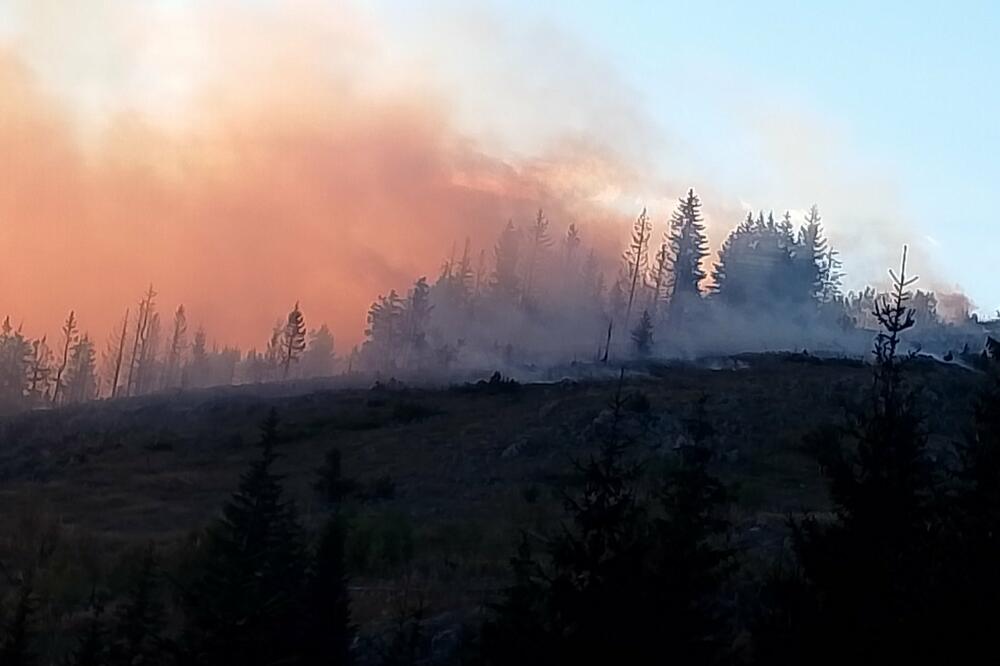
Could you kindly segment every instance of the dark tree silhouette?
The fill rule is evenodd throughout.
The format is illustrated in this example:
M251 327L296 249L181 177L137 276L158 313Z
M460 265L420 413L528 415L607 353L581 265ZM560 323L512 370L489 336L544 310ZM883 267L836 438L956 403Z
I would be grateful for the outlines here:
M297 363L306 347L306 328L304 318L297 301L289 313L284 327L282 331L281 344L281 357L282 379L288 379L292 363Z
M637 289L640 283L640 278L644 273L648 264L648 246L652 231L652 224L645 208L644 208L633 224L631 239L623 255L627 275L628 293L623 322L626 327L630 324L630 318Z
M110 663L116 666L129 666L133 664L154 664L162 661L163 651L162 627L165 610L159 594L157 563L153 546L149 545L145 549L131 574L128 589L124 600L116 609L112 639Z
M345 520L338 512L328 519L320 534L308 575L304 620L305 624L303 640L304 664L317 664L347 665L352 663L351 646L355 631L350 619L350 601L347 585L345 558L345 543L346 531Z
M669 297L672 318L681 321L686 319L688 312L701 297L700 285L706 276L701 264L708 255L708 242L701 212L701 202L693 189L689 189L686 197L682 198L672 216L669 240L669 247L672 270Z
M82 632L78 638L76 647L71 651L66 660L67 666L105 666L110 663L108 630L103 619L104 606L99 597L95 587L91 593L87 609L87 618Z
M29 666L38 663L34 648L35 617L38 603L34 591L34 572L29 570L23 574L18 582L11 616L3 625L3 632L0 636L0 663L4 666Z
M284 500L279 478L272 469L277 458L278 418L273 409L262 426L261 455L243 475L237 491L223 509L223 517L209 530L199 578L184 596L185 622L183 643L191 659L203 664L232 664L261 665L279 663L301 653L302 602L308 563L303 534L294 506Z
M678 462L678 468L666 476L654 501L645 501L639 493L641 467L628 461L629 441L621 424L631 403L642 404L642 400L627 400L619 390L613 402L609 421L602 429L601 453L579 468L583 489L578 496L565 498L571 523L545 541L546 559L536 558L525 536L512 565L515 581L482 630L483 659L489 664L656 663L711 664L722 654L723 632L711 606L725 577L723 564L729 553L710 544L726 529L715 511L725 499L720 484L705 471L706 454L685 454Z
M636 352L639 356L648 356L652 349L654 330L653 322L648 310L644 310L642 315L635 328L631 331L631 336Z
M867 408L849 426L847 433L854 446L835 455L828 465L836 519L829 523L812 517L794 524L794 546L801 577L776 581L763 593L797 605L795 615L785 609L771 615L758 630L758 649L762 663L802 663L802 659L819 664L866 663L903 663L932 654L935 645L930 601L938 544L935 525L934 481L926 449L927 440L913 394L903 386L899 349L902 334L913 326L913 311L908 306L911 285L916 281L906 275L906 249L899 274L890 271L894 286L890 297L877 301L875 315L883 328L875 340L873 384Z
M494 249L494 257L495 265L492 280L492 288L495 293L504 298L509 299L516 298L519 292L519 283L517 273L520 251L520 235L512 221L508 221L497 242Z
M77 324L74 311L71 310L62 328L63 342L60 360L59 364L56 369L53 386L52 399L52 404L57 404L63 387L63 376L69 363L70 357L70 349L76 343L78 333L77 328Z

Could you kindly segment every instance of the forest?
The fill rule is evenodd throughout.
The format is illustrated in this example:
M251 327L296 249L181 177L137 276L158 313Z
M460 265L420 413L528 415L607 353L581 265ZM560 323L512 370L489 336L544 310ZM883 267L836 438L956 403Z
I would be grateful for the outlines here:
M190 338L183 305L162 326L152 286L124 317L101 357L71 311L55 343L28 339L6 319L1 337L6 415L0 425L0 665L245 664L797 664L970 663L991 647L1000 586L1000 345L973 315L947 323L937 315L934 294L918 290L905 251L887 292L841 293L839 255L826 244L816 207L795 232L790 216L751 215L730 234L710 271L699 199L692 190L682 198L658 245L648 215L641 213L611 280L572 225L557 248L543 211L525 231L507 223L488 263L484 251L475 262L469 244L449 257L434 284L420 277L404 298L391 291L371 305L365 344L339 359L327 328L308 329L298 303L274 328L263 352L210 348L200 328ZM606 367L606 374L531 383L510 372L544 363ZM288 381L338 373L354 376L368 387L317 390ZM477 381L450 379L440 368L491 368ZM731 364L720 369L688 361L701 355L730 353ZM243 386L220 392L181 391L228 383ZM409 386L425 371L440 384Z
M354 379L356 386L376 378L443 383L495 368L514 378L539 379L580 366L649 358L695 358L746 351L809 350L823 355L863 357L877 322L873 307L885 295L874 288L844 293L842 261L825 238L819 209L814 205L797 226L791 214L750 213L728 236L711 262L700 198L690 189L660 230L644 210L637 216L620 257L606 257L587 247L582 229L573 223L556 230L541 209L527 224L505 223L492 249L475 251L467 238L459 252L454 246L433 281L421 276L408 288L378 296L366 314L363 344L337 354L334 333L324 324L309 329L298 301L261 336L261 345L244 350L211 340L204 328L189 323L183 304L162 312L153 284L124 313L103 345L84 331L78 312L70 310L60 331L31 338L22 323L6 315L0 329L0 413L200 388L337 376ZM910 303L920 327L912 347L941 356L973 358L985 335L1000 328L996 321L982 321L967 311L940 313L936 294L917 289Z
M16 498L74 483L68 500L79 505L85 477L93 495L103 492L95 480L134 456L140 434L177 425L176 415L140 410L102 414L89 407L32 414L4 423L6 506L0 565L0 659L7 664L438 664L660 663L665 659L686 664L965 663L989 648L1000 583L996 570L1000 475L1000 346L990 337L974 371L903 350L919 324L905 254L890 294L875 301L872 364L794 354L736 373L730 391L762 374L760 396L739 418L756 418L756 445L733 420L736 406L708 390L718 371L667 366L638 382L621 368L616 379L544 388L549 404L531 407L531 387L497 373L488 381L420 392L381 382L333 410L306 394L283 404L289 423L267 397L248 403L234 396L206 404L202 437L214 438L224 420L233 419L250 441L237 434L222 449L178 436L145 444L145 474L151 474L149 455L170 455L156 466L187 465L197 449L216 462L238 449L246 466L220 506L164 531L164 503L146 529L126 529L115 516L116 531L83 530L70 515L46 522ZM448 408L466 425L445 424L439 437L467 439L480 410L521 409L523 423L509 423L510 433L536 430L539 437L482 456L497 475L503 463L522 458L504 482L521 484L505 556L478 531L479 550L463 551L468 538L452 528L418 537L405 515L375 509L398 498L413 508L429 490L384 474L362 480L355 470L376 444L352 444L370 431L404 447L373 466L376 471L424 466L417 458L447 446L438 438L413 445L418 428L444 416ZM789 381L802 393L798 453L816 468L796 467L791 502L818 501L820 509L789 508L777 518L742 490L775 454L776 420ZM836 420L807 406L834 383L856 397ZM302 503L302 478L291 487L283 468L301 455L310 477ZM488 473L463 457L451 483L467 484ZM564 470L541 477L554 491L546 495L529 470L556 465ZM107 443L128 418L138 419L128 442ZM442 593L444 588L474 590L473 608ZM551 422L583 403L582 421ZM662 386L681 384L673 401L663 404ZM437 544L430 560L421 562L413 552ZM170 502L191 503L192 486ZM572 457L545 455L568 445ZM432 511L421 518L429 524L442 519ZM311 441L308 432L317 426L324 437ZM172 409L161 397L155 412ZM309 448L290 448L305 436ZM934 404L923 393L941 391Z

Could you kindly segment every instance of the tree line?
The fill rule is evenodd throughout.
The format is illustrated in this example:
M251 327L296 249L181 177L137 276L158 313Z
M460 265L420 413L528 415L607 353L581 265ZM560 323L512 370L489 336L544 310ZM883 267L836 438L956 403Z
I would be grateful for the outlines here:
M360 371L390 376L411 373L447 375L453 368L537 367L563 363L620 360L648 356L694 356L721 352L812 347L860 356L868 333L879 325L872 312L881 294L873 288L843 294L841 260L826 238L817 206L810 208L797 228L791 214L750 213L728 236L711 263L701 200L692 188L681 198L661 231L644 209L636 218L621 256L611 263L594 248L586 248L582 228L571 222L559 236L542 209L521 228L508 220L490 251L475 252L468 238L459 253L454 247L435 280L419 277L408 290L380 295L367 310L364 343L339 359L335 354L333 334L325 324L308 331L299 303L249 350L210 342L202 326L190 331L184 305L163 317L152 285L122 317L102 350L80 326L76 313L71 311L56 339L29 337L7 317L0 328L0 410L8 411L198 387L274 381ZM973 316L946 327L938 313L934 293L916 291L911 303L924 336L936 347L977 344L983 331Z
M33 340L6 317L0 325L0 412L80 403L101 398L121 398L166 391L333 375L337 367L334 336L325 324L309 331L298 302L273 328L262 351L210 344L203 326L190 331L185 306L179 305L165 326L157 307L157 294L151 285L138 301L136 308L127 308L100 353L92 337L82 330L75 311L70 311L54 344L45 336Z
M862 408L834 430L824 430L819 453L833 503L831 514L788 516L789 541L757 575L750 575L732 534L732 490L712 474L713 426L701 403L687 423L688 437L663 469L654 469L636 451L636 431L627 423L651 408L641 392L625 392L621 380L609 406L609 416L592 434L598 441L598 453L575 465L580 490L565 495L565 522L547 534L525 534L511 558L511 583L498 592L479 625L471 628L447 663L489 665L590 663L791 664L973 663L991 650L1000 584L1000 349L992 348L967 433L945 456L929 446L924 416L907 377L906 335L918 324L905 258L889 295L879 299L872 313L881 326L874 343L871 387ZM345 524L339 507L349 483L341 477L339 456L331 455L319 486L330 505L324 525L314 535L307 532L272 466L280 455L281 431L274 411L262 424L258 456L242 476L237 489L199 543L189 571L182 579L164 576L150 547L132 564L125 593L105 615L105 601L96 585L65 663L76 666L103 664L349 664L361 659L351 619L344 551ZM36 664L38 599L30 567L14 575L17 590L0 620L0 659L5 666ZM387 652L378 663L428 663L415 646L405 659ZM164 604L168 587L176 600L171 617Z
M774 213L751 213L729 234L712 263L700 197L691 189L679 201L659 236L646 209L637 216L620 259L610 265L593 249L585 250L582 229L570 223L559 241L543 210L520 229L511 220L503 227L489 255L485 249L475 253L467 239L460 254L453 249L433 284L421 276L407 293L392 290L371 305L359 362L363 368L385 373L467 366L539 365L577 361L619 360L656 354L670 356L764 349L769 342L784 348L818 345L828 350L861 355L868 333L879 325L871 313L880 293L873 289L844 294L842 260L826 238L817 206L810 207L797 229L789 211L776 221ZM945 344L982 338L975 319L967 314L959 325L945 326L932 293L917 291L911 303L925 332L937 331Z

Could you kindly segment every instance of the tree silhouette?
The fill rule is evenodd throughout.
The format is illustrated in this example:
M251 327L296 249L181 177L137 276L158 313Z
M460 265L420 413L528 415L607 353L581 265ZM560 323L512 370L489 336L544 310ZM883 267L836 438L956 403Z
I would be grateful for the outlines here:
M712 544L726 528L716 510L726 498L719 483L705 471L706 454L684 455L675 471L667 475L652 502L642 498L640 488L641 467L627 458L631 442L622 425L631 403L642 404L642 400L625 398L619 388L610 408L610 418L601 431L600 453L578 468L583 488L577 496L565 498L570 524L544 541L546 559L535 557L526 536L512 561L515 583L507 589L492 618L483 626L482 647L486 664L656 663L711 664L722 655L722 632L713 604L726 577L724 565L730 555Z
M776 581L785 588L781 598L801 605L796 616L783 612L771 616L793 620L779 628L772 625L758 630L758 647L768 663L801 663L803 658L815 663L901 663L926 656L934 645L931 601L937 549L934 496L935 485L926 449L927 437L912 393L903 386L899 350L902 334L913 326L913 311L908 306L914 279L906 275L906 249L899 274L890 271L894 286L890 296L877 302L874 312L882 328L875 340L873 382L867 408L848 424L847 434L855 446L839 452L827 465L836 520L829 523L810 517L793 525L795 554L802 573L799 581Z
M37 657L33 650L35 617L37 609L37 601L34 591L34 572L30 570L22 574L17 584L12 616L3 626L3 633L0 637L0 663L4 666L30 666L37 663Z
M648 310L644 310L642 315L635 328L631 331L631 336L636 352L639 356L646 356L651 352L653 340L654 329L652 319Z
M74 311L70 311L64 324L62 329L63 337L63 341L61 356L59 364L56 369L54 380L52 396L52 403L57 404L60 396L60 392L63 386L63 375L69 362L70 350L77 340L77 324Z
M308 564L304 544L304 536L293 505L284 500L279 477L271 470L277 458L278 418L273 409L263 424L260 444L261 454L241 477L239 488L223 509L223 515L209 531L198 578L184 596L185 622L183 643L191 658L202 664L275 664L301 653L301 609Z
M110 663L114 665L151 664L160 662L163 651L161 634L164 617L164 607L159 597L157 566L153 546L149 545L144 550L131 576L124 601L116 609L112 639Z
M288 316L282 332L281 343L281 358L282 378L287 380L292 363L297 363L306 347L306 330L305 321L297 301Z
M705 273L702 268L702 262L708 254L708 243L701 213L701 202L693 189L689 189L686 197L682 198L672 216L669 243L672 272L669 297L671 305L671 316L678 320L684 320L688 312L701 297L700 284L705 277Z

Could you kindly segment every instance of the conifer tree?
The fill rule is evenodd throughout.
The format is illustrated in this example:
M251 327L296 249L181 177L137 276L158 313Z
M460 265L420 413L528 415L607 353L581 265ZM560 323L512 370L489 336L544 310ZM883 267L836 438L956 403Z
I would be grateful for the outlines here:
M714 544L727 529L718 512L727 498L720 484L705 470L706 455L686 455L675 471L668 474L652 502L641 494L639 480L642 467L628 459L632 442L623 423L628 411L638 409L642 399L624 397L620 387L611 405L610 418L596 431L601 436L600 453L578 468L583 488L578 495L565 497L570 524L544 542L546 558L537 557L525 537L511 563L515 580L483 629L483 654L486 664L657 664L665 662L694 665L714 663L725 651L724 630L715 603L727 575L728 551Z
M66 661L67 666L107 666L110 662L108 639L108 632L103 619L104 607L98 596L96 588L93 588L87 609L88 615L84 629L78 639L76 647L70 652Z
M494 259L495 265L492 280L492 287L495 293L503 298L512 299L519 294L519 286L517 274L520 250L520 236L512 221L508 221L494 248Z
M406 329L406 360L408 365L414 362L418 362L428 349L427 332L433 307L430 301L430 288L425 277L421 277L415 282L407 300L404 316Z
M629 323L637 289L640 283L640 278L645 272L648 262L648 246L652 230L651 221L644 207L633 225L631 238L623 257L625 264L626 276L628 291L623 323L627 326Z
M644 310L642 315L636 326L631 333L632 340L637 354L641 357L647 356L651 352L653 341L654 329L652 319L648 310Z
M305 321L297 301L289 315L282 331L281 344L281 357L282 379L288 379L291 365L298 362L306 346L306 330Z
M187 375L188 384L192 387L202 387L206 385L209 379L208 374L208 358L206 333L203 327L199 326L196 330L192 344L190 364Z
M346 532L345 519L337 510L327 521L320 534L308 575L303 643L304 663L309 664L347 665L353 662L351 651L355 630L351 622L349 593L347 587L345 556L345 542Z
M310 332L308 345L302 356L301 363L305 377L325 377L333 374L336 357L334 336L326 324L322 324L319 328Z
M162 388L169 388L176 385L183 355L187 347L187 318L184 306L180 305L175 312L167 356L166 365L164 371Z
M914 325L913 311L908 307L915 278L907 277L905 248L900 273L890 272L894 285L891 295L876 302L875 315L883 328L875 340L873 384L867 407L846 429L853 447L840 449L827 464L836 519L832 524L810 518L793 524L795 553L802 577L773 583L786 589L781 598L797 603L796 611L771 615L785 619L758 630L758 647L766 663L802 663L803 658L817 664L867 663L903 663L926 656L933 647L932 591L938 545L934 503L935 483L926 449L927 437L912 394L902 382L901 335Z
M671 218L671 227L669 240L672 265L672 276L670 287L671 317L683 319L690 309L701 297L700 284L705 277L701 262L708 256L708 243L701 211L701 201L691 188L688 193L679 203Z
M110 663L116 666L130 666L134 664L154 664L162 661L163 645L161 634L165 611L159 593L157 565L153 546L149 545L145 549L131 574L125 598L116 610L112 639Z
M9 619L4 623L0 637L0 663L4 666L31 666L39 662L33 648L35 640L34 632L35 616L37 609L37 601L34 591L34 572L28 571L22 575L17 585L13 610Z
M545 252L552 246L552 240L548 230L549 222L540 208L533 223L529 230L530 253L528 259L523 289L521 295L523 304L530 303L534 295L536 276L539 264L543 260Z
M308 564L304 544L304 536L294 506L284 499L279 476L272 470L278 456L278 418L273 409L263 424L260 443L261 454L241 477L238 489L223 509L223 515L209 531L199 577L185 595L184 647L197 664L242 664L251 666L280 663L301 653L302 602Z
M29 375L27 391L29 399L34 403L40 403L48 398L49 385L52 371L52 353L46 342L44 335L41 339L32 341Z
M95 398L97 391L96 354L93 343L87 334L83 334L72 347L66 375L65 401L72 403L86 402Z

